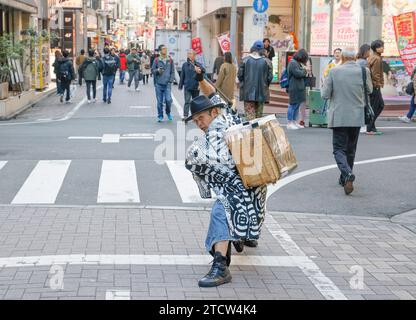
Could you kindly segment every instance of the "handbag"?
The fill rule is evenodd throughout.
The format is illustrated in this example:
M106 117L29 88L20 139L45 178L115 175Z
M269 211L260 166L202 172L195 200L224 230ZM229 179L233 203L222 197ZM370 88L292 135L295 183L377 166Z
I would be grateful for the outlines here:
M414 84L412 80L409 84L408 82L408 85L407 85L405 90L406 94L410 95L414 95L415 93L414 88Z
M316 87L316 78L312 73L312 76L309 76L304 78L305 80L305 87L310 87L311 89L315 87Z
M367 125L373 122L375 117L374 111L373 110L369 102L368 91L368 89L366 79L367 78L366 71L365 67L361 67L362 71L362 76L364 88L365 104L365 124Z

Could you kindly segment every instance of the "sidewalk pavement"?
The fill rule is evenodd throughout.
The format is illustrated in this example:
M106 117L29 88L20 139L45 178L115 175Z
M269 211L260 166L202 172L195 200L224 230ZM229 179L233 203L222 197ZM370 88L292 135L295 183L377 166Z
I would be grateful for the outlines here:
M211 257L204 251L204 242L210 214L206 209L157 208L135 207L127 208L105 207L37 207L2 206L0 210L0 299L104 299L114 292L131 299L325 299L414 299L416 295L416 235L404 226L384 218L322 215L268 212L258 248L246 248L242 254L233 254L231 269L233 279L231 283L215 288L199 288L196 281L209 271Z

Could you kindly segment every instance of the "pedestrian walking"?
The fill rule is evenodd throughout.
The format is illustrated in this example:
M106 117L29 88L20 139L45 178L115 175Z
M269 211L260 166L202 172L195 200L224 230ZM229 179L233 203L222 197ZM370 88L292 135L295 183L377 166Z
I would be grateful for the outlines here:
M73 65L73 61L69 57L69 51L65 50L62 53L62 58L58 62L58 76L60 80L61 84L61 91L60 102L62 103L64 99L65 91L66 93L65 102L70 104L71 100L71 91L70 89L71 83L75 78L75 74Z
M148 84L149 75L151 74L151 69L150 58L147 52L144 52L141 58L141 72L143 79L143 84Z
M357 55L357 59L356 61L359 65L368 69L368 59L370 55L371 51L371 49L370 45L366 44L363 44L359 49L359 51ZM366 133L367 129L367 126L365 125L361 127L360 132L361 133Z
M274 48L270 45L270 39L268 38L264 38L263 40L265 56L271 61L272 61L275 56L275 52Z
M120 67L120 59L116 51L116 48L112 47L110 53L111 51L111 55L116 61L117 69L121 68ZM112 83L112 89L114 89L115 77L115 75Z
M116 58L110 54L110 50L108 48L104 48L104 57L102 58L103 72L102 70L103 78L103 99L104 103L112 104L111 103L112 91L112 87L115 76L116 73L118 68Z
M244 101L245 116L248 121L256 118L262 117L264 104L270 101L270 96L269 87L273 79L273 68L269 60L263 56L264 46L261 40L254 41L254 43L250 51L251 52L249 56L245 57L240 65L238 73L238 78L240 85L240 101Z
M100 66L95 56L95 53L93 49L89 49L88 56L84 61L80 68L81 68L83 77L86 83L86 92L89 105L92 100L95 104L96 100L96 89L97 79L100 72ZM92 88L93 95L91 100L91 90Z
M120 51L119 58L120 62L119 73L119 78L120 84L124 84L125 74L127 70L127 56L123 48Z
M416 83L416 65L415 68L411 76L411 80L413 85L413 93L411 96L410 103L410 107L408 112L407 115L406 115L399 117L399 121L400 120L405 123L410 123L412 118L415 113L416 109L415 103Z
M130 53L127 57L127 66L129 74L128 87L129 89L131 86L131 84L134 79L135 89L137 91L139 91L139 87L138 89L140 78L140 71L141 59L138 54L137 52L137 48L132 48Z
M323 81L328 75L330 70L342 64L342 49L340 48L336 48L333 52L333 54L334 58L330 61L324 70L323 75Z
M83 49L81 49L80 53L81 54L76 57L76 62L78 77L78 83L81 87L82 83L82 72L81 68L80 68L84 61L86 57L85 56L85 50Z
M56 77L56 86L57 92L56 90L57 95L59 95L63 94L61 82L58 76L59 71L58 73L59 60L61 60L63 56L60 50L56 50L55 53L55 59L53 65L53 72L55 73Z
M220 70L221 66L224 62L225 60L223 55L222 54L218 56L217 56L215 60L214 59L213 74L213 80L216 81L218 77Z
M370 45L366 44L363 44L359 49L359 51L357 55L357 62L360 66L368 68L368 59L370 55L371 51L371 49Z
M370 96L370 101L375 115L373 121L367 125L367 135L379 135L383 133L376 129L375 123L378 117L384 109L384 101L382 95L381 90L384 86L383 63L382 54L384 51L384 42L381 40L376 40L372 42L371 47L372 51L368 59L368 65L370 70L372 81L373 86L373 90Z
M152 66L152 72L154 79L157 100L158 122L163 122L163 101L166 105L165 111L169 121L173 120L171 113L172 98L171 93L171 85L175 79L175 67L173 61L171 57L167 55L167 47L162 44L159 48L160 56L155 59Z
M328 127L332 129L333 133L333 153L338 167L341 173L338 183L344 187L344 191L347 195L354 191L353 183L355 179L353 172L354 163L357 145L361 126L365 124L365 106L368 101L368 96L373 90L370 72L367 68L361 66L355 62L356 54L353 49L345 49L342 54L342 59L343 63L339 66L330 70L327 78L324 83L321 94L324 99L329 99L328 122Z
M233 101L235 94L235 90L236 78L237 72L236 67L233 63L233 58L231 52L226 52L224 55L224 63L221 65L219 74L216 82L216 86L218 90L222 92L229 101Z
M195 69L195 53L192 49L188 51L187 58L187 62L183 63L178 88L180 90L184 89L184 112L182 120L184 121L189 115L190 101L191 99L196 98L199 94L199 82L195 78L196 74Z
M197 283L201 287L214 287L230 282L232 278L229 268L231 261L231 243L239 253L244 249L243 243L248 242L257 245L265 215L265 202L267 190L267 186L246 189L243 184L224 138L225 132L230 126L243 122L238 116L233 116L225 102L215 93L215 89L206 81L199 68L197 79L200 83L201 90L204 94L193 99L190 104L191 115L185 121L192 121L205 133L202 137L193 143L187 151L185 166L192 174L198 186L202 198L211 198L211 189L216 193L217 199L212 208L208 230L205 242L206 251L213 256L213 262L210 271Z
M293 56L287 67L289 83L288 91L289 95L289 103L287 117L288 122L287 127L288 130L296 130L304 127L297 123L297 119L299 111L300 105L306 101L306 92L305 79L308 74L308 69L306 65L309 59L309 56L305 49L299 49Z

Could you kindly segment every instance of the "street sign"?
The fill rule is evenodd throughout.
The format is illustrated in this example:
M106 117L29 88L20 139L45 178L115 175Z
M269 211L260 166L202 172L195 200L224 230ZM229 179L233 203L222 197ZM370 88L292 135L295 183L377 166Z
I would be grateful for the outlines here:
M253 9L258 13L264 13L268 8L268 0L254 0L253 3Z
M253 25L256 26L263 26L267 25L268 21L268 15L265 13L256 13L254 14L253 15Z

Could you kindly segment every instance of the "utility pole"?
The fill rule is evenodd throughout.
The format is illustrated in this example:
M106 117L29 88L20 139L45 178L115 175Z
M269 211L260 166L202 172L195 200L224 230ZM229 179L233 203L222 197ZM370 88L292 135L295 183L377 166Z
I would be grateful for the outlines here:
M88 21L87 18L88 14L87 9L87 0L83 0L83 48L87 53L88 49L88 35L87 37L88 29L87 25Z
M231 16L230 35L230 40L231 46L230 51L233 57L233 59L236 59L236 45L237 21L237 0L231 0Z

